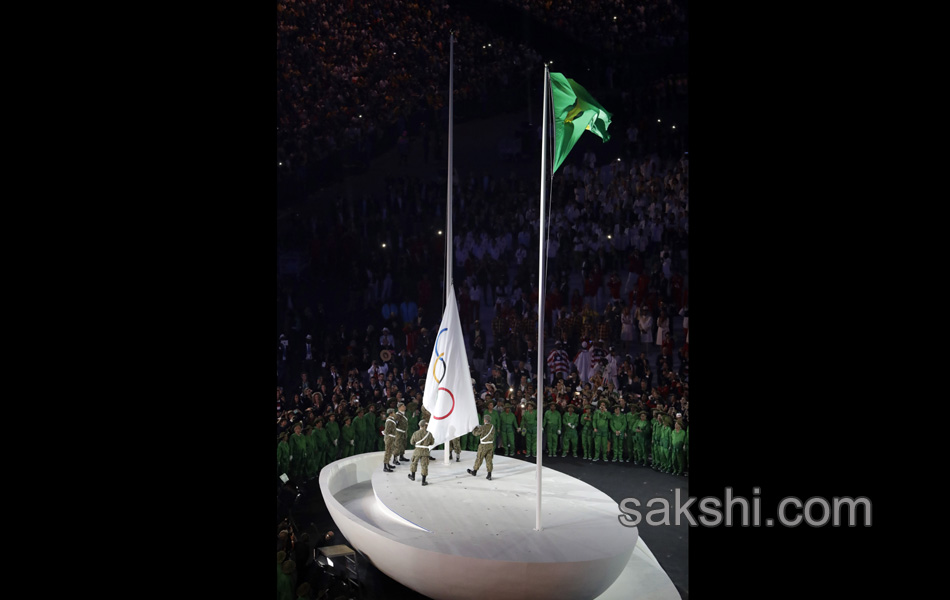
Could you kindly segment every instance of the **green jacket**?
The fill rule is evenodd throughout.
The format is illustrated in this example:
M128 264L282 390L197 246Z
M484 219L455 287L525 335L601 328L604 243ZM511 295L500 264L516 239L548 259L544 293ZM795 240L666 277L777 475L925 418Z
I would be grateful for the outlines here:
M325 452L329 443L328 437L325 428L314 428L311 433L315 446L316 452Z
M637 426L636 424L640 422L640 418L638 412L630 412L625 414L626 427L626 431L632 435L634 432Z
M621 437L625 431L626 427L626 420L624 414L618 415L611 415L610 420L609 418L610 435L615 436L617 431L621 431L620 432Z
M329 442L332 446L334 440L338 439L340 435L340 428L339 424L335 421L328 421L324 428L327 434Z
M557 409L545 411L543 419L543 424L548 433L556 432L561 429L561 414Z
M357 437L364 438L366 435L366 426L365 415L363 416L358 416L353 418L351 424L355 431Z
M609 432L609 414L605 411L598 410L593 417L593 425L596 430L595 435L607 435Z
M536 433L537 429L537 412L534 410L525 410L522 415L521 423L522 427L527 432Z
M356 432L356 428L352 424L348 425L344 425L341 430L341 443L348 443L355 439Z
M579 415L582 431L592 431L594 426L593 423L593 413L582 413Z
M578 414L569 411L562 416L562 425L565 434L569 434L576 431L580 419Z
M293 462L298 462L307 459L309 446L304 435L295 433L290 436L290 439L289 443L291 460Z
M498 415L500 424L499 430L507 432L509 431L513 432L517 427L517 419L515 414L511 412L506 413L501 413ZM492 423L494 424L494 419Z
M678 431L674 430L670 433L671 439L671 444L674 449L679 449L683 447L685 442L686 432L682 430Z
M290 447L288 443L284 441L279 441L277 448L277 468L279 474L285 473L289 470L290 460Z

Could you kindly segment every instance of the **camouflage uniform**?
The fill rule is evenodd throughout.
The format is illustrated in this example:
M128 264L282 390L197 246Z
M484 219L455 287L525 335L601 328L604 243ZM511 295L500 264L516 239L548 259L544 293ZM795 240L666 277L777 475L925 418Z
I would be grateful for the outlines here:
M475 427L472 433L479 438L479 448L473 468L467 471L474 476L484 459L488 473L487 479L491 479L491 474L493 467L493 460L496 432L495 428L491 423L490 417L485 417L483 425Z
M412 458L411 458L409 478L414 481L417 464L421 463L422 485L428 485L426 481L430 456L430 451L434 441L432 434L428 432L425 421L420 421L420 428L415 432L410 440L414 447Z

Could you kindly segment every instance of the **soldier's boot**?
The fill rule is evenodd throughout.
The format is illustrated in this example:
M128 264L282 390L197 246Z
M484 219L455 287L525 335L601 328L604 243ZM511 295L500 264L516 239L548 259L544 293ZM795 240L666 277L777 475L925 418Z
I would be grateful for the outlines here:
M384 472L392 472L394 471L388 464L384 463L384 467L383 468Z
M415 481L415 474L414 472L410 472L407 476L410 480Z
M491 471L488 471L487 478L489 480L493 479L492 478L491 475Z
M456 457L456 462L460 462L460 455L457 454Z
M426 477L428 476L423 475L422 478L422 486L427 486L428 484L426 481Z
M477 476L477 471L471 470L473 469L467 469L467 472L473 476Z

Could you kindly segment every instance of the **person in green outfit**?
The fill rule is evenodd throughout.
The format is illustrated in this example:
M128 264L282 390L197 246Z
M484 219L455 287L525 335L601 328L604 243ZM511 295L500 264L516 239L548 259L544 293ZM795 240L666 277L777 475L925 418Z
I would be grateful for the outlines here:
M313 430L311 433L314 443L314 449L318 473L327 465L327 452L330 445L326 431L324 428L324 422L322 418L318 417L315 421Z
M685 463L686 473L688 477L689 465L689 427L687 424L685 431L684 446Z
M326 460L328 464L336 460L340 449L339 444L340 430L339 423L336 422L336 413L331 412L328 417L328 420L325 426L329 444L327 450Z
M684 470L685 454L684 448L686 432L682 429L682 425L681 421L677 420L674 425L674 429L671 434L672 472L677 475L682 475Z
M517 428L517 418L515 414L511 412L511 405L506 403L504 406L504 412L497 415L501 433L502 443L505 450L505 456L512 456L515 451L515 431ZM494 415L487 415L494 426Z
M562 417L562 424L564 432L562 436L562 457L566 457L573 447L573 457L578 457L578 439L577 428L579 421L579 416L575 413L573 405L567 405L567 412Z
M310 481L318 475L319 469L316 454L316 446L315 441L312 436L312 426L306 425L303 432L303 437L307 447L307 453L306 460L304 464L305 476L306 481Z
M278 477L283 474L288 474L290 470L290 447L288 441L288 433L286 431L280 435L277 447L277 475Z
M649 438L649 422L645 411L641 411L638 415L638 419L635 423L633 431L634 437L634 464L646 466L648 458Z
M289 444L290 450L291 477L296 480L302 482L306 473L306 464L309 445L303 436L302 432L303 428L302 423L298 422L294 424L294 433L290 438Z
M295 600L296 575L295 577L296 563L292 560L286 560L282 565L281 573L278 576L277 586L278 596L278 600Z
M427 423L424 419L419 422L419 428L410 439L413 449L410 465L410 472L407 477L414 482L417 464L421 463L422 486L427 486L426 478L428 473L428 468L430 457L430 451L432 448L434 440L432 434L427 431Z
M613 413L609 420L610 432L612 440L612 458L611 462L622 462L623 458L623 453L624 439L626 432L626 420L621 411L619 404L614 406Z
M340 458L345 458L355 454L355 439L356 433L355 428L352 423L352 418L348 416L344 420L344 424L341 430L340 442L341 452Z
M625 420L625 434L624 445L625 463L637 460L634 458L636 441L635 430L640 420L639 414L632 405L628 405L629 411L624 414Z
M543 419L543 427L547 432L547 442L548 456L553 457L556 455L558 443L558 437L561 433L561 415L557 408L556 403L552 402L549 408L545 413Z
M662 415L663 424L660 430L661 459L661 471L665 473L670 473L671 469L671 461L672 457L671 446L672 420L667 414Z
M583 458L587 460L592 460L593 428L593 417L590 405L584 405L582 416L580 414L581 432L581 444L583 452Z
M602 457L606 462L608 460L607 455L607 450L609 430L609 414L607 410L606 402L601 401L598 410L593 417L594 453L593 461L596 462Z
M380 437L377 426L377 420L376 407L374 404L370 404L363 417L366 435L363 452L371 452L376 451L378 442Z
M537 457L537 414L534 402L529 401L525 410L522 415L521 424L521 433L525 436L526 452L526 458Z
M352 420L352 425L355 431L355 444L353 454L362 454L365 450L365 445L367 436L366 431L365 411L363 408L359 408L356 415Z
M491 481L491 475L493 467L493 460L496 430L492 424L490 416L484 414L483 419L483 425L473 428L473 434L479 438L480 447L477 454L473 469L466 469L472 475L477 477L477 470L484 459L488 473L486 478Z
M662 422L661 412L655 408L653 411L653 418L651 422L652 458L650 467L654 470L659 470L662 462L662 452L660 445Z

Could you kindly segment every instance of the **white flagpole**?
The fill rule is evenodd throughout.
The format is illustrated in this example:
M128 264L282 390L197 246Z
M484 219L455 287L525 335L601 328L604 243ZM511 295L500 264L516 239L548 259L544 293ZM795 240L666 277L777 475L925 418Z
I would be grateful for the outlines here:
M449 290L453 284L452 274L453 262L452 204L453 184L453 138L454 104L453 100L454 82L453 78L454 56L454 35L450 32L450 67L449 100L448 145L447 207L446 213L447 217L446 234L446 269L443 312L447 306L447 301ZM444 464L449 465L450 439L444 443Z
M536 512L536 531L541 531L542 457L542 445L543 441L542 424L543 400L543 373L544 347L543 340L544 322L545 270L544 266L545 254L545 208L548 190L548 178L547 171L548 153L549 117L548 108L550 87L548 67L545 63L543 89L543 118L541 172L541 190L539 234L538 341L537 351L538 365L536 378L537 408L537 466L536 479L537 489Z

